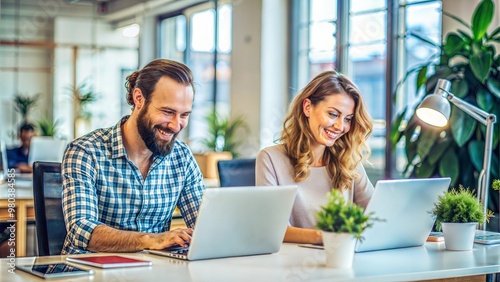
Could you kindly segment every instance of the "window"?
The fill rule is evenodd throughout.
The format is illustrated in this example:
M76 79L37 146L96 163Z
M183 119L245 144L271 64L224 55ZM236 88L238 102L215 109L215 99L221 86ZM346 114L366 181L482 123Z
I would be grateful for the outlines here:
M207 3L184 10L174 15L165 17L160 20L160 57L184 62L193 72L195 83L195 99L189 125L182 137L189 140L190 146L195 152L203 149L199 141L204 138L208 131L206 116L215 109L221 115L229 114L230 95L229 91L230 81L231 29L231 22L232 10L230 5L222 5L217 8L217 16L212 3ZM217 20L217 29L214 27Z
M441 1L410 1L362 0L337 1L329 0L309 0L305 1L295 0L293 6L292 21L296 31L292 32L292 64L293 68L291 76L292 88L291 97L307 84L311 78L323 70L335 69L349 76L361 90L371 115L374 120L374 131L369 140L372 154L369 160L372 165L366 165L365 167L372 181L387 177L395 177L399 175L386 175L388 170L401 172L404 167L404 149L400 146L396 152L396 168L385 169L387 160L386 147L386 131L390 126L390 121L386 121L386 99L392 99L394 89L387 89L388 72L396 74L399 79L413 66L429 59L438 51L418 38L423 37L436 43L440 42L440 11ZM391 29L387 23L398 20L398 41L387 40L394 36L388 33ZM407 103L415 102L417 97L407 96L393 109L394 113L401 110ZM397 19L389 19L388 6L397 4ZM387 60L397 60L396 69L387 69ZM387 51L390 43L391 49L400 48L395 57ZM414 93L410 89L403 93Z

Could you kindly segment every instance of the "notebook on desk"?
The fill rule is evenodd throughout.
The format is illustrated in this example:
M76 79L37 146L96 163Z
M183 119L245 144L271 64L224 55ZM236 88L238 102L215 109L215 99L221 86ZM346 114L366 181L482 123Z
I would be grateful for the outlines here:
M162 250L145 250L152 254L187 260L194 260L275 253L280 250L296 194L297 186L291 186L281 186L217 188L206 189L203 196L191 241L188 249L177 247L169 248Z

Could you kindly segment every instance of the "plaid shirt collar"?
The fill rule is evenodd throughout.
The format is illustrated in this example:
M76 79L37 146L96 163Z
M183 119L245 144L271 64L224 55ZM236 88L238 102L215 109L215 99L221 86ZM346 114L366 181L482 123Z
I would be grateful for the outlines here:
M111 158L115 159L116 158L126 157L129 160L126 150L123 143L122 129L121 127L130 117L130 115L125 115L111 130L111 139L112 143L111 152ZM168 156L154 155L152 164L151 168L156 167L160 163Z

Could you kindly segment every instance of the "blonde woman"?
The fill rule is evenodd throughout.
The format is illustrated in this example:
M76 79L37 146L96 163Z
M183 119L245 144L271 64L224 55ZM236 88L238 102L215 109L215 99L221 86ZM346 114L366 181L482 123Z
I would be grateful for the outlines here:
M361 94L352 81L345 76L334 71L326 71L316 76L294 99L290 106L278 144L261 150L257 156L256 171L256 185L286 185L295 184L299 187L284 240L286 242L322 244L321 233L313 228L316 222L315 215L321 205L326 204L326 194L332 189L340 189L347 200L358 204L365 208L373 193L373 186L369 180L361 163L371 152L366 142L372 131L372 122L362 98Z

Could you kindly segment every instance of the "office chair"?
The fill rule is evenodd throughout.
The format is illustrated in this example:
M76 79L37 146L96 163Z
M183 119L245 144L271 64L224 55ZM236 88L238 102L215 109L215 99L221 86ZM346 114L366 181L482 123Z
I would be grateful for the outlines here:
M220 187L248 186L255 186L255 159L233 159L231 160L224 160L218 161L217 166L219 175Z
M36 230L38 245L38 256L60 255L66 235L67 234L62 209L62 190L61 167L61 163L47 162L40 162L38 161L34 163L33 182L34 202L35 212Z

